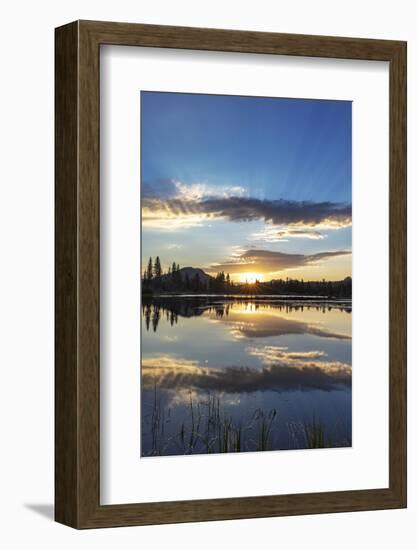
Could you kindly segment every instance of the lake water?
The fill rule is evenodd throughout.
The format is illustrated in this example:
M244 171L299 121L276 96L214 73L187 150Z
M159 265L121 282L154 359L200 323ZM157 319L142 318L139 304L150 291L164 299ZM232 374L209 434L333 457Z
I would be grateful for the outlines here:
M141 424L141 456L279 450L351 446L351 301L325 301L311 298L219 296L164 296L143 301L142 311Z

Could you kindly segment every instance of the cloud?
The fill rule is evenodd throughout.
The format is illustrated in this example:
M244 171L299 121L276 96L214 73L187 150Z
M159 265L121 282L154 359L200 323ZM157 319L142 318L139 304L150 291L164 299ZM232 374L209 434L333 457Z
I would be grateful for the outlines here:
M235 338L240 339L266 338L287 335L296 335L309 334L323 338L328 338L340 340L351 340L351 336L347 334L331 331L317 323L311 323L305 322L295 319L291 319L277 315L273 313L269 314L256 315L256 319L251 317L246 313L240 313L236 312L231 316L223 316L220 320L216 318L212 322L220 322L230 326L231 333Z
M141 192L142 199L168 199L175 198L179 200L194 201L204 200L207 197L215 197L225 199L232 196L237 197L242 197L246 192L245 187L234 185L212 185L205 183L200 183L186 184L170 178L162 178L151 181L145 181L142 183Z
M177 196L188 201L192 200L196 201L200 201L204 200L208 197L216 197L222 199L227 199L230 197L243 197L246 193L246 189L240 186L218 185L211 185L204 183L185 184L180 182L175 183L177 190Z
M219 217L226 218L232 221L249 221L261 219L267 222L277 225L283 225L322 226L322 225L338 227L351 224L351 206L328 202L315 203L308 201L266 200L242 197L230 197L226 199L219 199L215 198L207 199L194 206L197 212L209 214Z
M294 229L290 227L286 228L279 228L272 226L267 226L262 231L252 234L251 239L256 241L273 242L288 242L289 238L301 238L317 240L323 239L327 236L317 230L301 229Z
M171 179L166 178L142 183L141 193L142 223L144 227L166 231L179 230L203 226L204 222L217 216L208 213L200 212L196 205L200 204L210 197L214 196L219 200L226 200L230 197L242 197L246 192L244 188L239 186L214 186L203 183L187 184Z
M168 355L146 358L142 361L142 388L150 390L156 386L162 389L171 389L177 392L183 389L235 393L263 391L267 390L271 391L306 390L320 389L326 391L351 387L351 365L336 361L318 361L300 352L292 355L284 352L284 356L276 357L275 364L269 364L262 368L238 367L214 367L200 366L196 362ZM314 356L317 352L311 352Z
M274 251L253 249L248 249L235 258L228 262L212 265L210 269L217 271L225 271L230 273L265 272L274 273L289 269L302 267L318 263L329 258L350 255L351 251L345 250L331 251L327 251L314 254L293 254Z
M326 356L326 353L322 351L307 351L289 352L287 347L269 346L263 346L261 347L247 347L246 350L250 355L261 358L261 359L264 364L271 365L283 362L287 364L299 364L300 361L304 362L308 360L316 360L321 359Z
M291 225L293 230L308 227L313 228L339 228L351 225L351 205L345 203L301 201L277 200L263 200L247 196L244 188L240 186L216 186L205 184L193 184L189 185L169 179L163 179L152 183L146 182L142 185L142 218L144 225L166 229L167 223L173 228L177 222L178 227L189 227L205 220L216 219L224 219L234 222L248 222L256 220L263 220L267 223L275 225Z

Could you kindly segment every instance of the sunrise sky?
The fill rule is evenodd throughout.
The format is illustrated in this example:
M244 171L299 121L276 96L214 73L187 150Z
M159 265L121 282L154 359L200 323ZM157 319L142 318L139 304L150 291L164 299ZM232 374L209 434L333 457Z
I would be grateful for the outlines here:
M199 267L212 274L222 271L229 272L234 281L258 279L293 278L338 280L351 275L351 102L147 92L141 92L141 199L142 221L142 266L146 265L149 257L159 255L164 270L174 261L182 267Z

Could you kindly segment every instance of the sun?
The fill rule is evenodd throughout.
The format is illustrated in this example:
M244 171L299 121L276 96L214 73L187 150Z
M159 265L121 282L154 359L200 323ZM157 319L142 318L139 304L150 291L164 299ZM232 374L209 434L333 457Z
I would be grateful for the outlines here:
M241 282L252 284L253 284L257 281L262 281L263 276L259 273L255 273L251 272L249 273L245 273L241 274Z

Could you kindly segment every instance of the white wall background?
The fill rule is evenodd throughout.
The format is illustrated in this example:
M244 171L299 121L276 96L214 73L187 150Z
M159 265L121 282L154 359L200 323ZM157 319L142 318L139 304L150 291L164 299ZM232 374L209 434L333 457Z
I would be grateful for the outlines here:
M77 0L57 2L10 0L2 5L0 85L0 183L2 193L0 203L0 361L2 376L0 387L0 544L7 549L31 547L58 548L135 548L139 547L204 548L235 546L243 549L262 546L289 546L293 548L351 549L368 545L381 549L396 547L403 549L415 548L417 537L417 379L415 368L417 361L417 283L417 162L415 152L417 148L417 11L413 0L379 1L275 0L239 1L211 0L205 3L191 0L155 0L141 3L127 0ZM408 41L409 157L409 509L405 510L136 528L78 532L52 522L53 510L53 228L54 27L79 18L135 22L317 34L399 39Z

